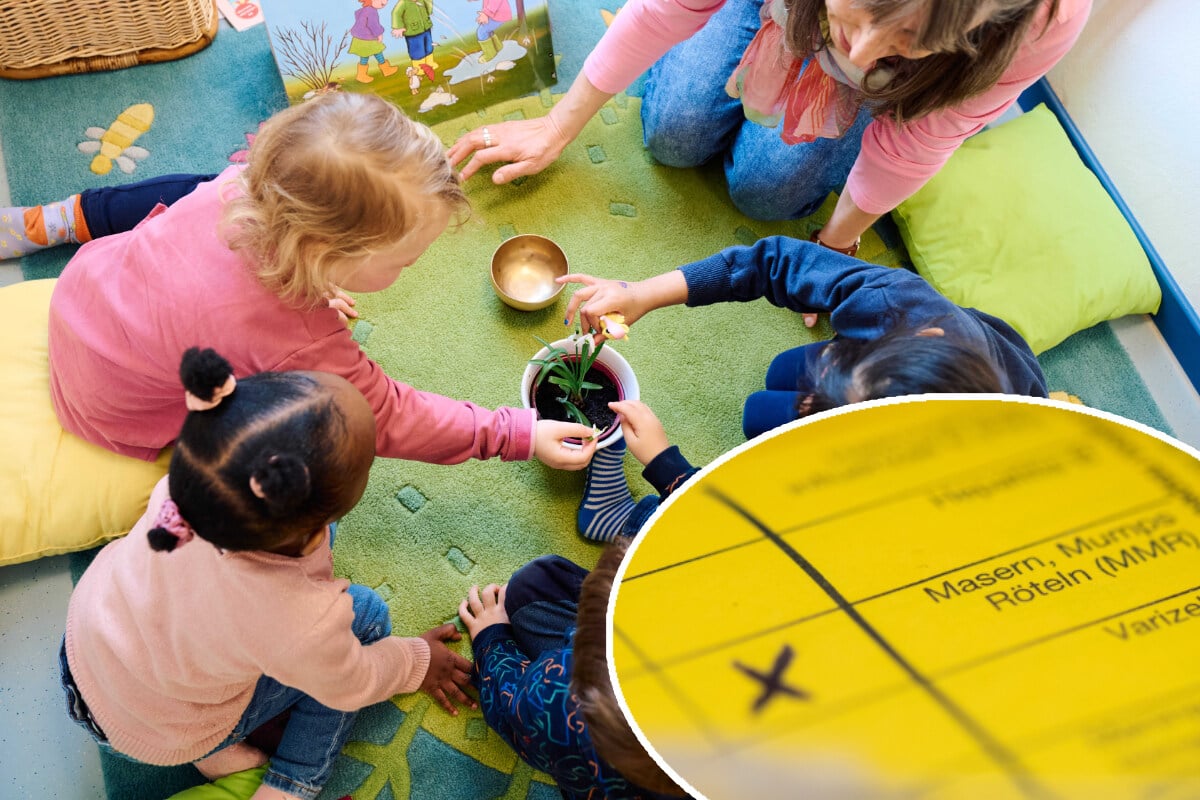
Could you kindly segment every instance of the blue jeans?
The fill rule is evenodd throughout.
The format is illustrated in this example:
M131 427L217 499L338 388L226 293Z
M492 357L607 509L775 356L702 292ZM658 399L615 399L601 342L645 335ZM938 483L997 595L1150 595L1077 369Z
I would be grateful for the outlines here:
M768 369L765 380L766 389L751 394L745 401L743 415L743 430L747 440L798 418L797 406L801 396L809 394L813 391L815 377L818 369L817 361L829 342L819 341L787 350L775 357Z
M348 738L357 713L340 711L325 706L298 690L284 685L264 675L259 680L252 698L240 721L226 740L212 752L243 740L256 729L285 711L291 710L281 741L271 757L263 783L307 800L315 800L330 776L337 757ZM354 610L352 629L361 643L368 644L391 634L389 608L375 590L353 583L349 588Z
M199 183L214 179L215 175L172 174L124 185L87 189L81 192L81 210L91 236L97 238L130 230L143 220L158 203L170 205L196 188Z
M771 129L745 119L741 101L728 96L724 86L760 25L761 0L729 0L698 33L671 49L647 73L642 108L644 139L650 153L660 163L675 167L695 167L721 155L730 195L737 208L751 218L765 220L794 219L809 215L819 207L830 192L841 189L859 152L862 134L871 116L863 109L852 127L840 139L818 139L811 143L788 145L780 137L782 123Z

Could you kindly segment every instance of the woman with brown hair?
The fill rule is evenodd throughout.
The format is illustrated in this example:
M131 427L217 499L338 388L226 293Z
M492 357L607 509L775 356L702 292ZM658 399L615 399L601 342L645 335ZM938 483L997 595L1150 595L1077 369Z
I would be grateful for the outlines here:
M497 184L540 171L554 160L606 101L649 67L642 107L645 142L654 159L669 166L690 167L721 157L733 201L745 214L758 219L788 219L810 215L831 191L844 188L831 219L816 236L821 244L851 255L867 227L916 191L937 172L962 141L998 117L1071 48L1087 18L1090 0L629 0L591 54L570 90L545 117L508 122L466 133L449 151L454 164L474 154L463 170L465 179L487 164L509 161L492 175Z

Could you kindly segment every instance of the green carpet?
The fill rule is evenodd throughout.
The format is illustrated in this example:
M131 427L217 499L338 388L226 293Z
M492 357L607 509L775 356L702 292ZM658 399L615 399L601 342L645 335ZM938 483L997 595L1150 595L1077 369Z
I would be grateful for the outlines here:
M474 215L463 227L447 234L387 292L360 297L355 339L390 373L418 387L491 406L516 404L519 375L538 345L534 337L559 338L566 298L540 312L514 312L494 297L486 274L492 250L512 233L540 233L561 243L574 271L628 279L647 277L733 244L775 234L806 236L817 221L768 224L747 220L731 206L718 169L676 170L654 165L642 150L638 98L622 94L609 103L552 167L515 185L495 187L482 175L468 184ZM176 171L219 171L261 119L284 103L262 28L238 35L224 25L212 47L188 59L116 72L23 83L0 82L0 128L13 198L20 203L51 199L80 189ZM535 463L477 462L451 467L380 460L363 501L341 526L334 557L337 574L376 588L390 603L397 632L412 635L454 617L457 604L472 583L502 581L527 559L554 551L591 566L599 551L574 532L574 513L583 485L583 473L559 473ZM744 396L761 386L768 362L778 351L829 334L827 326L807 332L797 315L759 303L659 311L637 324L631 340L618 346L638 374L644 399L659 413L671 438L699 465L742 443L739 414ZM476 713L451 718L420 693L365 709L323 798L351 795L358 800L558 797L547 779L522 765ZM1108 326L1100 326L1068 340L1044 356L1053 389L1068 390L1088 404L1167 430L1166 424ZM152 102L159 114L139 143L152 152L133 175L93 176L75 146L89 125L103 125L133 102ZM562 53L558 92L564 91L603 24L595 1L551 4L555 44ZM164 770L103 758L110 799L164 797L198 780L191 767ZM446 144L475 124L542 114L553 98L547 92L437 127ZM66 248L24 260L26 278L58 275L69 253ZM871 233L860 254L867 259L900 265L904 256ZM628 472L637 495L646 491L629 459ZM82 570L92 554L80 554L74 564Z

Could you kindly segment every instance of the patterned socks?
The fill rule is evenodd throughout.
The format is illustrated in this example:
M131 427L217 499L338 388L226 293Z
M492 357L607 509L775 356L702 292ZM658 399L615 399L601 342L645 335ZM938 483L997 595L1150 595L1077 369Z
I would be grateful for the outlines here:
M19 257L52 246L67 243L84 243L91 239L79 202L81 195L75 194L65 200L40 206L0 208L0 260Z
M636 505L627 484L623 464L626 447L624 438L604 449L597 451L588 468L584 495L578 510L577 523L580 533L586 538L597 541L611 542L621 534L624 524Z

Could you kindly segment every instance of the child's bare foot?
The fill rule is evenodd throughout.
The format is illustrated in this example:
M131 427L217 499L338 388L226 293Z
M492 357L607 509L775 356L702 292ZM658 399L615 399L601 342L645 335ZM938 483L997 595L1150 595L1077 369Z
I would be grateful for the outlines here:
M244 742L237 742L193 763L196 768L210 782L233 773L265 765L269 757L261 750Z

